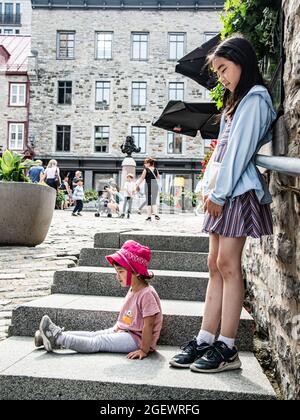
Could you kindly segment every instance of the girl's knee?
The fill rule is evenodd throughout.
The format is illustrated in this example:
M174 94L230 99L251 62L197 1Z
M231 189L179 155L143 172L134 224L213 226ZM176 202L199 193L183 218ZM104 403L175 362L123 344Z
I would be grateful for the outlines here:
M225 278L231 275L235 272L235 269L230 259L226 258L218 257L217 262L216 262L218 270L222 275L223 278Z
M214 273L218 272L217 259L217 257L213 255L209 254L208 257L208 268L210 273Z

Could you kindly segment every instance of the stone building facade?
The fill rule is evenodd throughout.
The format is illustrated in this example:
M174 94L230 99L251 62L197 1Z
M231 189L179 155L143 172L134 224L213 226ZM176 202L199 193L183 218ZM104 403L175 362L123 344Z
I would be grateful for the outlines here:
M105 6L93 6L93 2L88 2L89 6L85 7L76 0L70 1L68 6L55 7L55 3L42 0L33 4L32 23L32 50L35 56L30 59L31 102L30 109L30 137L34 138L36 155L46 161L54 157L63 171L83 170L85 174L85 185L92 188L101 177L114 177L118 182L123 158L120 148L127 135L134 135L136 143L142 148L141 154L135 156L139 170L145 157L151 156L158 159L160 168L163 173L165 187L171 184L177 173L186 178L185 188L191 191L200 168L200 160L203 155L203 139L199 136L194 138L185 136L176 138L166 132L151 125L154 117L158 117L170 99L181 99L192 102L209 102L209 94L193 81L175 72L177 60L219 32L220 28L219 14L224 1L200 1L197 7L189 0L162 2L161 6L156 2L149 0L143 2L144 8L137 1L127 1L123 7L119 2L107 1Z
M26 36L31 34L31 0L8 0L6 1L0 1L0 35L26 35Z
M300 226L300 179L275 173L271 173L270 188L273 198L272 210L274 221L274 235L260 240L249 240L244 257L244 267L248 285L250 301L260 330L266 334L277 372L279 381L282 385L283 394L286 399L300 399ZM284 117L277 123L276 137L274 141L274 151L276 155L300 158L300 92L299 88L300 78L300 67L299 63L300 51L300 0L287 0L283 3L284 23L284 45L285 59L283 79L285 95L284 106Z

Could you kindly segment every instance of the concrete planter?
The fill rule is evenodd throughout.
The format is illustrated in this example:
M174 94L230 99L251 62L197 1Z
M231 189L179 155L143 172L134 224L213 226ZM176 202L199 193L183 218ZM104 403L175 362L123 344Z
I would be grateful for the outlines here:
M43 242L46 236L51 223L56 197L55 190L47 186L35 184L14 182L0 182L0 245L12 245L35 246Z

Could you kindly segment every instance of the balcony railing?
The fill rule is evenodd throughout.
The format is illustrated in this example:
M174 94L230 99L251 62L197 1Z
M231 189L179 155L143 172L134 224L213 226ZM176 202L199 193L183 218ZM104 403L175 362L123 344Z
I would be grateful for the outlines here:
M21 14L0 14L0 25L20 25L21 23Z

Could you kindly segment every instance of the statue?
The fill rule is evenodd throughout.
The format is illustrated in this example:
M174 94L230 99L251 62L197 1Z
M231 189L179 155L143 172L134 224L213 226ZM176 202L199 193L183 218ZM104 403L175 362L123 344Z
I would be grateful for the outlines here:
M131 157L131 156L133 152L138 153L141 151L141 148L136 146L134 142L134 137L132 136L127 136L125 141L126 142L122 144L120 148L121 148L122 153L126 153L127 154L126 157Z

